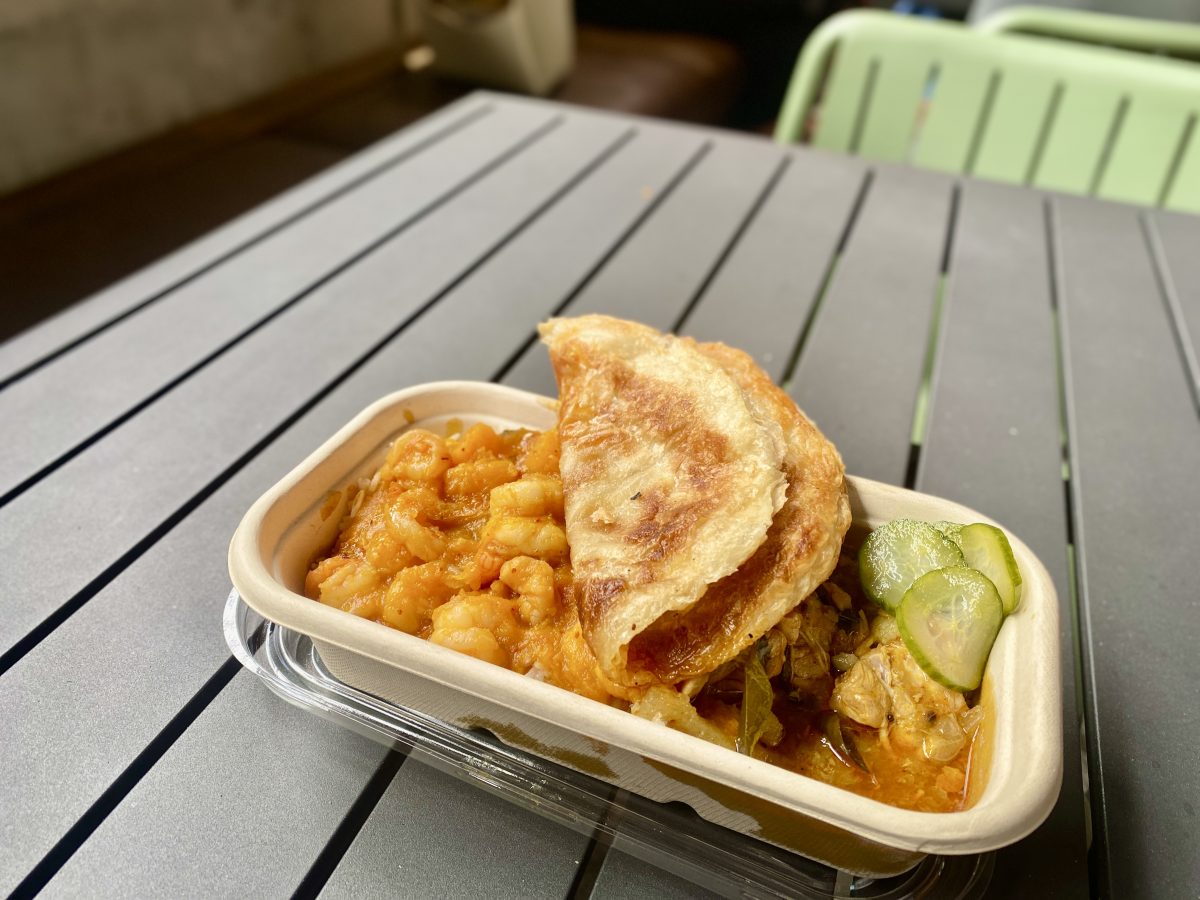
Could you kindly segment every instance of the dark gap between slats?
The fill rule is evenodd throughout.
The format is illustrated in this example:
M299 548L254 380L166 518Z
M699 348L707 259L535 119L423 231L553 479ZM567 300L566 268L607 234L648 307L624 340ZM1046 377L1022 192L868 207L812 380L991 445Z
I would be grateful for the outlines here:
M550 316L558 316L590 284L599 273L646 221L690 174L711 150L712 144L706 140L689 158L664 187L636 217L599 259L570 290L559 304L551 311ZM539 338L535 328L499 369L492 380L500 382Z
M173 745L243 667L231 655L197 692L63 835L16 887L10 896L14 898L33 897L48 883L111 813ZM263 629L261 625L253 640L259 640Z
M1200 364L1193 338L1188 329L1182 306L1170 267L1168 263L1155 220L1149 213L1143 212L1138 217L1151 259L1155 277L1180 358L1180 362L1198 414L1200 414Z
M352 375L440 300L473 274L545 212L569 193L630 140L636 132L631 128L606 146L558 190L506 233L458 275L295 410L174 512L0 657L0 676L118 576L129 565L144 553L242 469L245 465Z
M628 791L609 786L608 805L601 820L597 823L571 885L566 894L567 900L586 900L591 897L600 873L605 863L613 842L612 832L619 827Z
M864 81L852 130L848 150L850 155L857 155L872 100L880 66L880 60L874 56L869 63L867 75Z
M790 354L780 379L780 386L785 392L789 390L791 381L800 358L835 275L836 270L865 201L874 177L874 169L867 169L864 174L857 193L848 214L837 243L823 274L811 307Z
M936 62L930 66L919 98L904 156L904 163L912 164L920 147L920 140L925 126L932 113L936 98L937 89L940 78L940 64Z
M300 219L316 211L464 128L493 111L492 105L484 105L453 121L407 149L380 163L328 194L296 211L284 219L223 253L143 300L46 354L10 375L0 380L0 390L25 377L198 278L290 226Z
M387 755L353 804L292 895L293 900L311 900L318 897L340 862L355 840L407 758L407 750L392 750Z
M1120 99L1116 109L1091 181L1088 190L1088 196L1095 196L1100 187L1114 148L1119 137L1128 109L1130 101L1128 95L1124 95Z
M451 292L627 144L637 132L632 127L605 147L557 191L512 228L491 247L439 292L293 413L137 545L0 659L0 676L56 627L113 580L124 568L164 536L269 445L439 301ZM21 882L13 896L32 896L51 879L166 752L240 670L240 663L231 656L173 719ZM382 765L350 810L371 802L372 810L391 778L384 781ZM339 838L336 832L330 843Z
M986 132L1002 78L1001 72L999 69L992 71L975 125L964 166L964 173L968 175L973 174Z
M1093 680L1085 675L1093 670L1090 642L1082 640L1086 625L1079 581L1081 561L1077 549L1075 474L1070 462L1072 452L1069 399L1071 386L1066 359L1066 319L1061 300L1063 279L1056 218L1052 199L1046 198L1043 203L1056 369L1067 548L1068 574L1068 605L1070 613L1074 671L1076 679L1076 699L1080 712L1079 733L1084 803L1084 818L1088 856L1089 881L1093 886L1103 884L1108 865L1101 855L1107 852L1107 832L1103 811L1103 783L1097 779L1094 792L1090 772L1101 772L1099 743L1088 734L1087 697ZM1093 840L1097 826L1101 829L1097 840Z
M1064 91L1064 84L1059 80L1055 84L1044 114L1026 172L1023 184L1028 185L1034 185L1042 159L1056 120Z
M792 157L785 155L775 167L735 230L707 272L699 285L672 326L671 331L676 332L681 328L741 240L779 183L791 162Z
M129 409L0 496L0 508L7 504L134 417L241 342L353 266L498 169L562 124L562 116L556 116L515 143L483 166L309 284L282 304L222 344L199 361L161 386Z
M956 183L953 187L939 270L920 381L915 399L909 451L905 476L905 487L911 489L915 487L920 462L921 450L928 431L932 378L937 356L945 305L945 290L948 278L961 197L961 183Z
M1182 130L1176 149L1169 166L1161 189L1157 199L1156 206L1164 207L1169 197L1179 170L1185 158L1195 131L1197 119L1197 114L1193 112L1188 115Z

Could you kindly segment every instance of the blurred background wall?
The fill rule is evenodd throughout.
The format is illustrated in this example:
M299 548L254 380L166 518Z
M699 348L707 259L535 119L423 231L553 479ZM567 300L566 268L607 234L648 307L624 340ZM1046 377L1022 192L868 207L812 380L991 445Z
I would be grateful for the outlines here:
M0 194L209 113L230 107L305 75L369 53L394 41L403 18L390 0L3 0L0 4Z

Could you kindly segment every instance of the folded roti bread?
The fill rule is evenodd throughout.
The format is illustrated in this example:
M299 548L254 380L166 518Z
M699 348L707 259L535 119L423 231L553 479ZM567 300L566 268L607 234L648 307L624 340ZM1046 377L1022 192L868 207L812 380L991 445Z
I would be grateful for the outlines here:
M663 334L647 326L603 316L551 320L540 327L559 383L559 428L566 525L581 626L603 672L616 682L634 683L625 663L630 640L665 615L689 609L713 583L736 571L759 548L785 499L787 484L782 468L786 441L780 424L761 403L751 403L741 386L719 362L698 351L695 342Z
M781 425L786 444L783 466L788 485L785 504L776 514L764 542L737 571L715 583L687 611L667 613L633 638L627 651L626 668L634 681L657 680L670 683L711 672L762 636L833 573L851 517L842 461L834 446L746 354L722 344L698 344L697 350L720 365L735 379L752 405Z

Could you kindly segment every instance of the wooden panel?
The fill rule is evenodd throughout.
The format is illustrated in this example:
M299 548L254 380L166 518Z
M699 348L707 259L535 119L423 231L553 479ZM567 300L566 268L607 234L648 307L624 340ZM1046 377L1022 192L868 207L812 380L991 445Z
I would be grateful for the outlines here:
M1200 629L1192 548L1200 545L1200 424L1135 210L1064 198L1055 201L1061 277L1060 298L1068 390L1067 405L1082 622L1089 652L1085 659L1092 804L1098 812L1096 857L1107 872L1093 888L1108 896L1132 896L1151 886L1159 896L1193 894L1196 887L1194 825L1200 798L1193 745L1200 728L1200 693L1195 670L1195 639Z
M1121 98L1118 89L1112 84L1091 84L1078 80L1065 86L1032 183L1035 187L1080 194L1089 193L1103 156L1109 133L1118 113Z
M1156 254L1166 300L1173 317L1181 355L1193 384L1198 410L1200 410L1200 252L1200 217L1165 213L1147 215L1146 226Z
M490 107L485 97L472 97L451 105L297 187L192 243L0 346L0 383L141 304L203 274L210 267L232 257L296 218L320 207L325 201L384 170L442 134L485 114Z
M1081 713L1076 701L1074 613L1068 585L1067 528L1060 431L1055 329L1043 199L1033 193L970 181L963 186L951 256L938 355L933 380L928 434L922 449L915 488L969 505L1001 522L1028 543L1052 574L1059 599L1062 666L1064 767L1063 786L1054 813L1032 836L1001 852L992 884L1002 896L1030 893L1051 882L1087 897L1087 854L1084 819L1085 811L1079 744Z
M440 213L411 228L296 305L127 423L0 510L0 552L13 560L0 601L5 616L0 629L0 646L5 650L80 591L192 499L239 457L365 354L473 264L504 243L505 235L554 196L621 132L618 123L581 116L551 132L497 172L460 195ZM66 557L58 539L68 522L72 537Z
M21 421L26 426L11 434L0 462L0 497L121 415L220 353L333 275L369 247L391 238L435 211L489 166L503 161L547 121L546 113L518 108L497 111L462 130L455 139L419 155L329 202L319 214L304 218L160 300L129 319L0 392L0 420Z
M1037 153L1044 128L1052 128L1057 104L1054 82L1044 72L1028 71L1018 67L1010 67L1004 71L997 85L996 92L972 172L976 176L1012 183L1027 183Z
M759 141L725 141L714 144L705 156L637 232L563 310L562 315L601 313L637 320L663 330L671 330L705 282L723 252L749 214L785 155L779 148ZM556 394L554 377L543 347L534 344L503 378L505 383L549 395Z
M76 897L93 892L98 884L128 896L226 896L289 897L385 755L385 750L368 739L318 719L280 700L248 673L242 672L131 792L126 803L111 814L46 887L43 897Z
M402 894L407 898L438 898L476 895L484 884L488 897L559 898L570 896L570 888L590 837L550 823L535 814L422 763L423 755L417 752L401 768L319 896L325 898L387 897Z
M922 374L950 210L952 181L942 175L886 166L876 173L788 388L796 401L838 447L851 473L895 484L904 484L916 396Z
M842 156L808 152L794 155L786 171L686 320L682 332L703 341L723 341L748 352L777 381L783 376L797 338L811 311L867 172L864 164Z
M1156 206L1166 186L1168 174L1175 159L1190 115L1175 102L1169 105L1156 103L1152 97L1135 96L1129 105L1097 191L1097 196L1107 199Z
M0 718L13 723L6 746L8 764L24 771L26 777L0 782L0 806L27 824L9 839L0 869L0 889L7 890L32 867L226 659L227 651L215 626L229 584L223 556L231 532L254 499L368 403L404 385L445 378L490 379L542 318L638 215L644 205L643 188L660 189L698 147L698 140L673 130L645 127L575 189L303 416L160 541L0 679ZM42 760L70 756L76 763L68 768L46 767Z

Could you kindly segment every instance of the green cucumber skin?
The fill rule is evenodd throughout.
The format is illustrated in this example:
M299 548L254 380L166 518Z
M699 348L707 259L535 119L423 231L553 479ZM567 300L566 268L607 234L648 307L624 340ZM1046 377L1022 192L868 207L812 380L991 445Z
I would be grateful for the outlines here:
M975 523L964 527L955 539L962 550L967 564L989 578L997 589L1003 604L1005 616L1011 614L1018 608L1021 594L1022 580L1019 568L1007 537L1001 529L984 523Z
M897 624L904 644L925 673L945 687L965 693L979 687L987 661L1004 618L1002 601L993 583L985 575L969 567L947 567L927 573L915 581L906 593L897 611ZM932 615L938 612L939 593L948 596L947 587L952 591L964 585L953 583L964 581L975 595L967 600L976 619L971 625L976 631L972 647L958 648L974 655L973 659L949 659L937 648L924 645L918 632L925 630L914 626L927 626Z
M872 531L860 549L858 559L860 581L867 595L878 605L891 612L895 612L911 584L927 572L937 568L953 565L965 565L966 560L957 544L928 522L906 519L895 519ZM902 573L900 563L895 563L889 567L885 565L889 558L901 553L906 544L910 547L918 540L924 540L933 558L924 560L932 564L928 567Z

